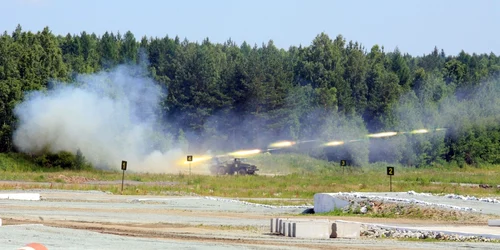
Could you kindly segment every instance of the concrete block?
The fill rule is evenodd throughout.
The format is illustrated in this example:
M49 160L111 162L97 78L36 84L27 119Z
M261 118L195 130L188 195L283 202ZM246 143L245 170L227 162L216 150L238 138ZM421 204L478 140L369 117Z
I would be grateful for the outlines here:
M325 239L331 238L332 230L332 222L316 221L298 221L296 222L292 222L292 234L291 232L292 237L302 238Z
M288 230L288 223L290 222L286 221L283 221L282 224L282 230L281 234L285 236L287 236Z
M292 219L286 218L273 218L271 224L271 233L283 234L283 222L286 221L292 220ZM298 219L299 220L309 221L311 220L302 219ZM293 219L295 221L296 219Z
M294 222L318 222L333 223L327 219L315 219L293 218L272 218L270 222L270 232L276 234L280 234L288 237L292 237L293 231L292 227Z
M36 201L40 200L40 194L38 193L8 193L6 194L0 194L0 199L20 200L27 200Z
M282 219L279 219L278 222L278 233L281 234L282 234L283 229L282 228L283 224Z
M491 226L500 227L500 219L490 219L492 220L488 220L488 226Z
M274 233L279 233L279 222L280 218L275 218L274 227Z
M290 224L294 222L292 221L287 219L283 219L281 223L282 223L280 234L284 236L289 236L291 234L290 231L291 227Z
M358 238L360 237L361 229L361 223L357 222L353 222L340 220L336 220L332 225L332 238Z
M316 213L320 213L332 211L337 208L343 208L350 205L349 201L340 198L336 196L338 194L332 193L316 193L314 196L314 212Z

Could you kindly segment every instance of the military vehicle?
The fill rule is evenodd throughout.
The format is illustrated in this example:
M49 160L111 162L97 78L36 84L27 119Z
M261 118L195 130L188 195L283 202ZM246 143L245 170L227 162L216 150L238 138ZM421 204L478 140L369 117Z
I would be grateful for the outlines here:
M221 175L225 175L227 174L232 175L236 174L241 175L254 175L256 171L260 170L254 165L242 162L242 159L238 158L235 158L232 160L225 161L221 162L219 158L215 158L215 160L212 165L211 164L210 170L212 174Z

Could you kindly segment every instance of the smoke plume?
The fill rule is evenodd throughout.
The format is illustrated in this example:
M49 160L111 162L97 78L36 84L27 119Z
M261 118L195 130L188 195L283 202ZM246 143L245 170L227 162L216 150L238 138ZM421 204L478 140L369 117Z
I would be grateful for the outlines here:
M169 165L182 155L181 151L172 147L172 140L166 135L161 132L161 124L158 116L161 100L166 93L160 86L147 76L147 71L141 67L128 65L117 67L108 72L101 72L90 75L77 75L75 84L53 83L53 87L48 90L28 93L24 101L17 106L14 111L19 121L18 127L14 134L14 142L17 148L22 152L35 154L48 152L55 153L62 151L76 152L79 148L90 163L99 168L119 168L121 160L128 160L131 171L154 172L167 172Z

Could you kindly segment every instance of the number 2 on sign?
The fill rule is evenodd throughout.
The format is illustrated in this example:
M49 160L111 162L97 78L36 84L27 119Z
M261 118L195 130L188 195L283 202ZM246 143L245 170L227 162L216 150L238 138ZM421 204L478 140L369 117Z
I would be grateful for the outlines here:
M394 167L387 167L387 175L394 175Z

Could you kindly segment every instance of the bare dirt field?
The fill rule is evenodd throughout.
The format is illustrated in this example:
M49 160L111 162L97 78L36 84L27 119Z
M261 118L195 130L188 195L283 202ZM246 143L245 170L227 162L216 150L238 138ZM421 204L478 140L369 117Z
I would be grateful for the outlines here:
M306 207L290 206L268 206L212 197L184 196L166 196L114 195L97 191L72 191L43 189L45 190L17 190L1 192L27 193L26 192L40 193L41 201L0 200L0 217L3 221L0 231L0 249L16 249L30 242L39 242L51 249L463 249L500 249L500 243L475 242L415 241L388 239L374 239L362 237L358 239L299 239L270 234L270 218L277 217L325 218L348 220L370 223L421 228L437 228L443 230L467 231L471 233L500 234L500 227L489 227L482 221L472 221L456 223L450 222L445 223L426 220L394 219L359 217L344 217L301 215ZM479 209L478 213L488 214L492 211L500 215L500 204L423 196L418 198L435 202ZM403 193L397 197L407 198ZM389 194L378 194L385 197Z

